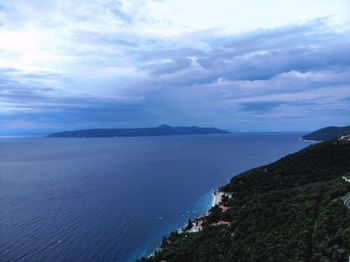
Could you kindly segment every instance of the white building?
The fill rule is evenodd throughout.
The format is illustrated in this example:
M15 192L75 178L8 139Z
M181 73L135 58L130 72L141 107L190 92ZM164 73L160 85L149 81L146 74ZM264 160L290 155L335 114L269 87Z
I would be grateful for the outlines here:
M341 136L339 140L344 141L349 141L350 143L350 135L344 135L346 136Z

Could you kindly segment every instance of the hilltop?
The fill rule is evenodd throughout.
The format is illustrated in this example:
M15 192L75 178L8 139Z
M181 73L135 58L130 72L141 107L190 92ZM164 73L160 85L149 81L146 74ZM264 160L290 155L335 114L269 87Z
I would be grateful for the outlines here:
M200 232L193 232L191 223L182 233L174 232L164 238L160 249L152 256L140 259L140 261L156 262L163 261L171 262L202 261L336 261L347 261L350 254L350 211L344 204L350 193L350 184L342 177L348 177L350 173L350 144L348 140L336 140L312 145L296 153L288 155L271 164L253 169L236 176L226 185L218 189L226 195L221 199L221 203L211 208L206 216L196 219L193 224L201 224Z
M322 128L313 132L303 136L302 138L306 140L322 141L326 141L336 139L342 137L340 136L350 135L350 126L340 127L331 126L323 128Z

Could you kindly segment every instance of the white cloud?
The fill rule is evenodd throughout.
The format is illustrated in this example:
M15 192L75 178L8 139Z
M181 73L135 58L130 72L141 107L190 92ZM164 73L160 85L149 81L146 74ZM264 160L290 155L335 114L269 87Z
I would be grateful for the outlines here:
M331 16L334 23L338 24L342 24L349 21L350 15L348 11L350 10L350 3L346 0L329 1L325 0L297 0L293 1L285 0L267 0L263 1L255 0L222 0L218 1L194 0L166 0L168 1L155 2L151 5L152 15L157 15L166 19L179 31L189 31L204 30L213 28L226 30L232 33L244 32L259 29L280 27L290 24L301 23L321 17Z
M190 0L133 0L99 0L95 1L77 0L58 0L54 1L28 0L0 1L0 120L3 115L40 112L50 109L58 113L84 114L87 122L98 123L99 119L88 119L96 115L107 121L100 109L90 114L80 112L82 100L91 96L101 108L105 98L111 98L105 111L112 110L126 110L125 119L130 114L130 119L154 119L171 115L174 122L184 120L201 122L205 121L233 126L245 122L240 115L247 119L256 119L252 113L260 110L260 114L283 118L293 106L300 109L298 114L308 116L306 108L310 107L309 118L314 117L317 110L332 108L327 103L334 104L328 118L333 117L335 108L345 108L347 100L342 100L342 96L349 96L349 40L350 2L345 0L311 0L307 1L255 0L222 0L216 1ZM115 105L130 100L137 105L120 107ZM82 108L93 107L94 101L90 101ZM295 104L297 100L304 101L305 105ZM316 102L312 105L306 103L311 100ZM135 97L144 97L136 102ZM147 117L143 117L142 112L147 112Z
M232 33L243 32L266 28L274 28L291 24L300 23L321 17L332 16L329 20L342 25L350 20L350 2L345 0L328 1L324 0L294 1L269 0L265 1L247 0L233 0L211 1L195 0L189 1L183 0L147 1L143 0L123 1L100 0L96 1L69 0L51 1L27 0L3 2L0 17L2 25L0 31L0 49L2 53L11 52L14 56L1 59L0 66L14 68L25 71L50 71L72 73L83 64L97 62L97 67L101 67L101 60L109 61L107 67L113 67L117 63L124 62L130 55L133 44L136 51L157 48L163 48L154 43L166 40L173 45L192 47L203 50L208 50L208 44L201 40L208 29L215 29L218 33L228 32ZM203 30L202 35L188 34ZM130 61L134 66L138 66L138 61ZM185 37L178 38L185 33Z

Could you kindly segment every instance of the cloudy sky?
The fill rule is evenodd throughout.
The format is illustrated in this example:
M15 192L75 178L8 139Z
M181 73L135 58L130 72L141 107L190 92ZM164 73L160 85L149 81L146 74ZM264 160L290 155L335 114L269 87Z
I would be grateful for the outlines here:
M152 126L160 124L214 126L236 131L277 131L310 130L328 125L350 125L350 1L346 0L115 0L18 0L12 1L0 0L0 134L13 134L96 127L133 127Z

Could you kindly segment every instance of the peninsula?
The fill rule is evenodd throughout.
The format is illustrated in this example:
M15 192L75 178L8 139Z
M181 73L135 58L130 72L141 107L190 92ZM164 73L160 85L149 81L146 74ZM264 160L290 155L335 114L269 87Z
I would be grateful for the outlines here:
M188 127L182 126L174 127L167 125L159 125L161 126L146 128L124 128L102 129L88 129L72 131L67 131L49 134L48 137L79 137L83 138L94 137L127 137L150 136L158 136L181 135L192 135L215 134L228 134L231 132L212 127L206 128L198 127L194 126Z
M340 127L331 126L323 128L322 128L313 132L303 136L302 138L305 140L322 141L326 141L336 139L342 137L340 136L350 135L350 126Z

